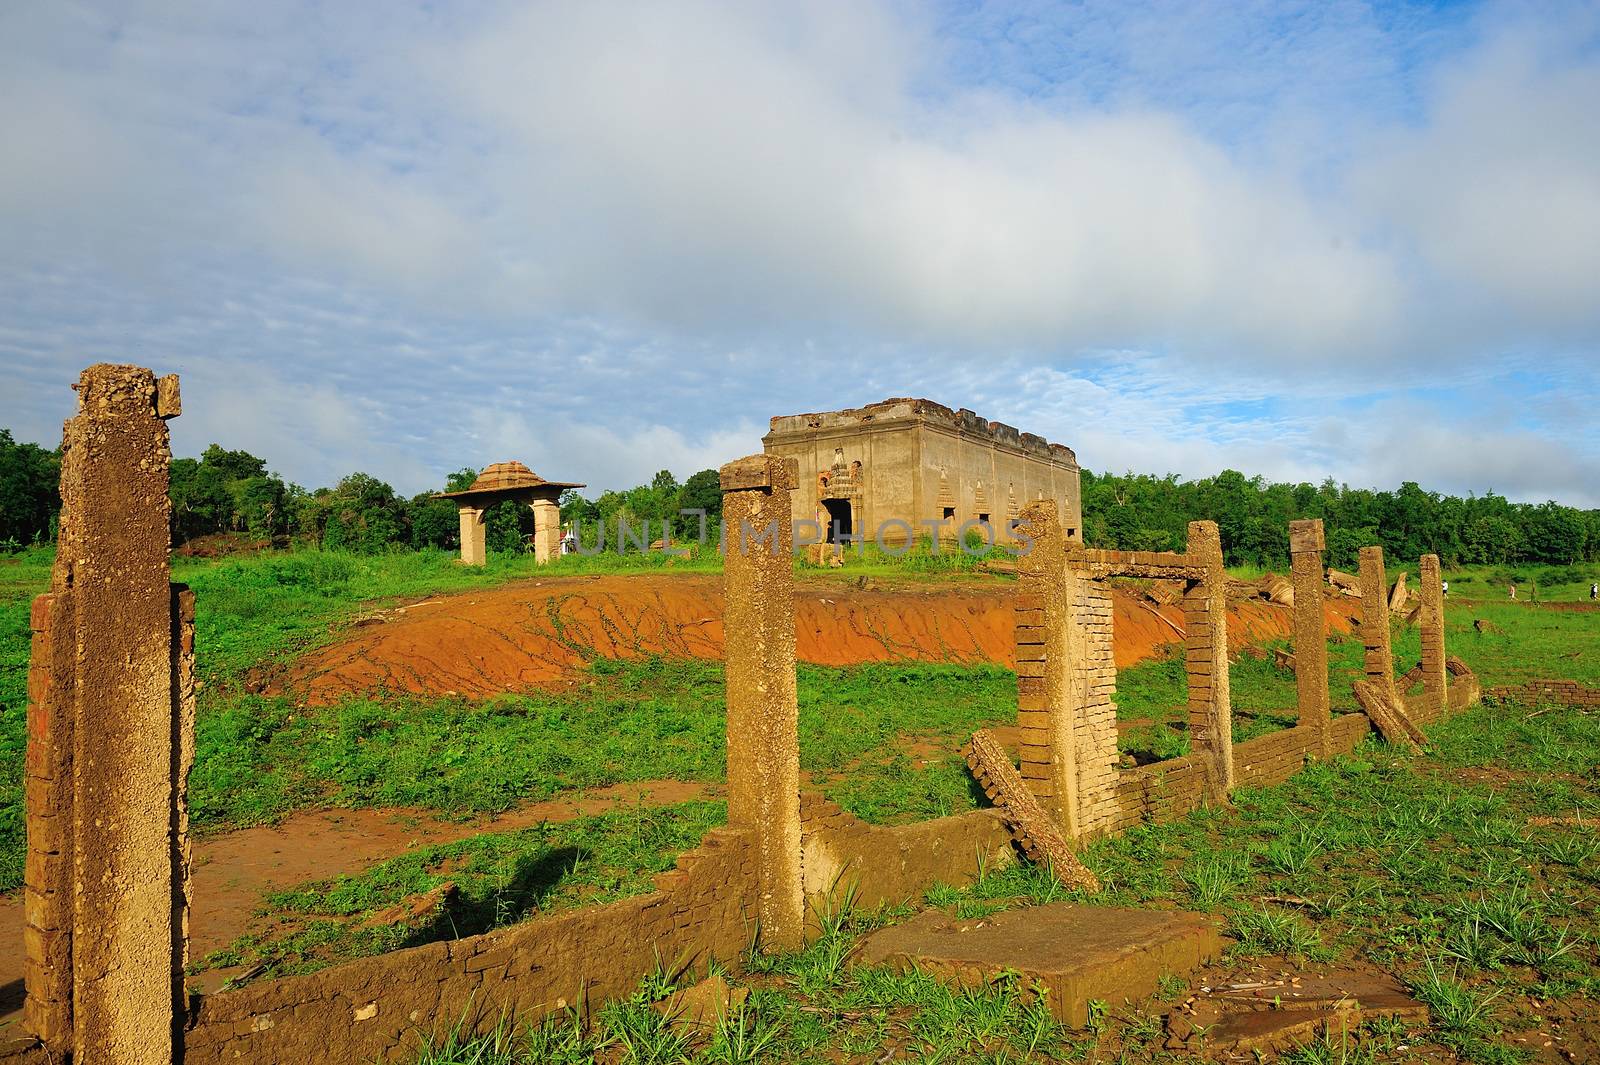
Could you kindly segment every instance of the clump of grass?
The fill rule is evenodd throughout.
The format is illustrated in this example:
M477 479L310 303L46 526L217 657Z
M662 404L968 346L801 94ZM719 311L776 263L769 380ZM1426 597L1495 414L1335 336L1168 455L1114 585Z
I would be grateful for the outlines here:
M1299 956L1314 960L1326 960L1330 955L1317 930L1297 915L1263 906L1255 909L1241 908L1230 915L1229 931L1238 940L1234 950L1246 956L1265 955Z

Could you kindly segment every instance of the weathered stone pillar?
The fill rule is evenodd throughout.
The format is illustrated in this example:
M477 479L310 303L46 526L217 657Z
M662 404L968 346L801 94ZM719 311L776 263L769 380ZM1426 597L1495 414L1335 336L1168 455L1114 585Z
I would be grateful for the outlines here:
M1419 571L1421 658L1426 712L1431 718L1444 715L1448 697L1444 629L1444 604L1439 557L1433 553L1421 556Z
M1325 580L1323 565L1324 531L1321 519L1293 520L1289 527L1291 574L1294 591L1294 633L1293 644L1299 724L1318 729L1320 755L1325 758L1331 753L1331 724L1326 639L1326 617L1322 590Z
M726 545L724 630L727 730L729 823L754 829L757 847L761 943L766 950L794 950L803 945L804 903L802 879L791 508L791 493L798 483L796 460L756 454L720 468Z
M1213 521L1197 521L1188 524L1188 554L1206 568L1206 576L1191 586L1184 596L1186 661L1189 693L1189 728L1193 752L1206 756L1210 799L1223 801L1234 786L1227 630L1227 582L1218 527Z
M1359 553L1359 577L1362 597L1361 614L1361 631L1365 652L1364 672L1367 679L1378 684L1394 703L1399 703L1394 676L1386 578L1383 551L1379 546L1363 547Z
M473 566L484 566L487 560L485 508L463 505L459 507L461 558L463 564Z
M186 782L193 749L192 599L169 583L168 433L163 419L178 414L177 381L136 367L99 364L84 371L79 383L79 412L66 426L60 483L63 504L52 591L36 602L34 657L30 667L29 836L27 970L30 1002L25 1012L36 1034L69 1045L75 1061L171 1065L182 1015L187 901ZM70 898L70 946L61 924L64 898Z
M539 498L532 501L531 506L534 517L534 551L536 564L545 564L558 558L560 551L560 509L556 500Z
M1037 501L1024 507L1019 515L1020 531L1033 539L1027 554L1019 556L1019 589L1015 609L1016 666L1018 677L1018 720L1020 743L1020 774L1046 811L1052 814L1066 837L1075 839L1080 830L1074 725L1083 705L1083 695L1073 663L1074 627L1071 622L1072 580L1066 571L1064 552L1065 538L1054 501Z

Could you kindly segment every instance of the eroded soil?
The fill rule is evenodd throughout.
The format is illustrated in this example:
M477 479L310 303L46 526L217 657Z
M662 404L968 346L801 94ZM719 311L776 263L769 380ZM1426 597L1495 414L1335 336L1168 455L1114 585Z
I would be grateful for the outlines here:
M720 659L724 640L721 578L713 576L636 575L575 577L523 582L483 592L432 598L370 615L336 642L257 682L264 690L296 693L312 705L326 705L345 695L390 692L481 697L503 691L562 685L591 658L659 655ZM995 581L955 585L851 586L841 582L804 582L795 594L797 656L801 661L830 666L894 660L1013 663L1013 582ZM1179 606L1157 604L1128 590L1114 595L1116 665L1130 666L1181 638L1183 619ZM1229 637L1233 648L1290 635L1292 610L1258 598L1231 603ZM1351 632L1357 600L1340 598L1326 603L1330 631Z

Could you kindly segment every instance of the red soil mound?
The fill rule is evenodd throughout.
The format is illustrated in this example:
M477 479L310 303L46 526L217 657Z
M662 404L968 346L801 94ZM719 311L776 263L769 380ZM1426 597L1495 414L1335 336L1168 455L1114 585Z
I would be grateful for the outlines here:
M346 639L299 660L272 688L297 692L314 705L325 705L345 694L381 691L482 696L502 691L562 684L590 658L665 655L720 659L723 643L721 579L713 576L637 575L561 578L520 583L486 591L432 599L391 610L360 624ZM807 582L796 591L797 652L800 660L829 666L891 660L1013 663L1012 582L854 589L842 583ZM1119 591L1114 598L1116 665L1127 667L1180 638L1183 622L1179 607L1161 607ZM1230 643L1236 647L1290 634L1291 610L1262 600L1242 600L1230 605ZM1349 632L1352 608L1340 600L1328 603L1330 627Z

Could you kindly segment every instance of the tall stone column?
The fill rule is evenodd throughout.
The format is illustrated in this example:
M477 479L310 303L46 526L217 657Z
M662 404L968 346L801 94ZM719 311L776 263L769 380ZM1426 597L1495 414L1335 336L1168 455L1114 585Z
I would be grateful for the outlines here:
M1431 718L1443 715L1447 707L1448 694L1444 631L1444 602L1439 559L1436 554L1425 554L1420 559L1420 582L1421 607L1420 612L1421 658L1426 712Z
M1313 727L1318 731L1320 755L1325 758L1331 753L1331 719L1327 662L1327 638L1323 591L1325 577L1323 565L1324 531L1321 519L1291 521L1289 528L1292 582L1294 593L1294 653L1299 725Z
M487 562L485 509L468 505L461 505L459 509L461 556L462 563L471 566L483 566Z
M560 507L554 499L539 498L532 501L531 506L534 517L534 551L536 564L545 564L558 558L560 550Z
M1361 609L1361 632L1365 650L1364 671L1367 679L1376 683L1395 702L1399 701L1394 678L1389 611L1383 549L1377 545L1361 548L1359 555L1359 579L1362 596Z
M1213 521L1197 521L1188 524L1188 554L1205 567L1206 576L1188 589L1184 597L1186 661L1189 695L1189 727L1193 752L1207 757L1210 799L1224 801L1234 785L1227 630L1227 582L1218 527Z
M1083 695L1073 663L1074 627L1071 620L1072 582L1065 569L1065 539L1056 504L1046 499L1026 505L1019 514L1020 531L1032 539L1028 552L1019 557L1019 590L1015 607L1015 632L1021 776L1044 808L1052 814L1068 839L1077 837L1080 830L1074 724L1082 709Z
M179 413L176 377L160 380L138 367L101 364L85 370L78 385L80 410L65 428L60 486L63 506L52 590L36 603L34 656L30 666L29 837L27 963L30 1003L24 1012L38 1034L61 1045L68 1022L73 1061L172 1065L181 1018L188 888L186 782L193 751L192 601L169 583L168 433L163 420ZM70 898L70 935L62 928L64 898ZM60 999L70 985L70 1006Z
M726 692L729 823L751 829L756 836L761 940L764 949L795 950L803 944L804 921L799 794L799 756L794 619L791 496L799 478L796 460L757 455L727 463L720 470L726 541L724 635Z

